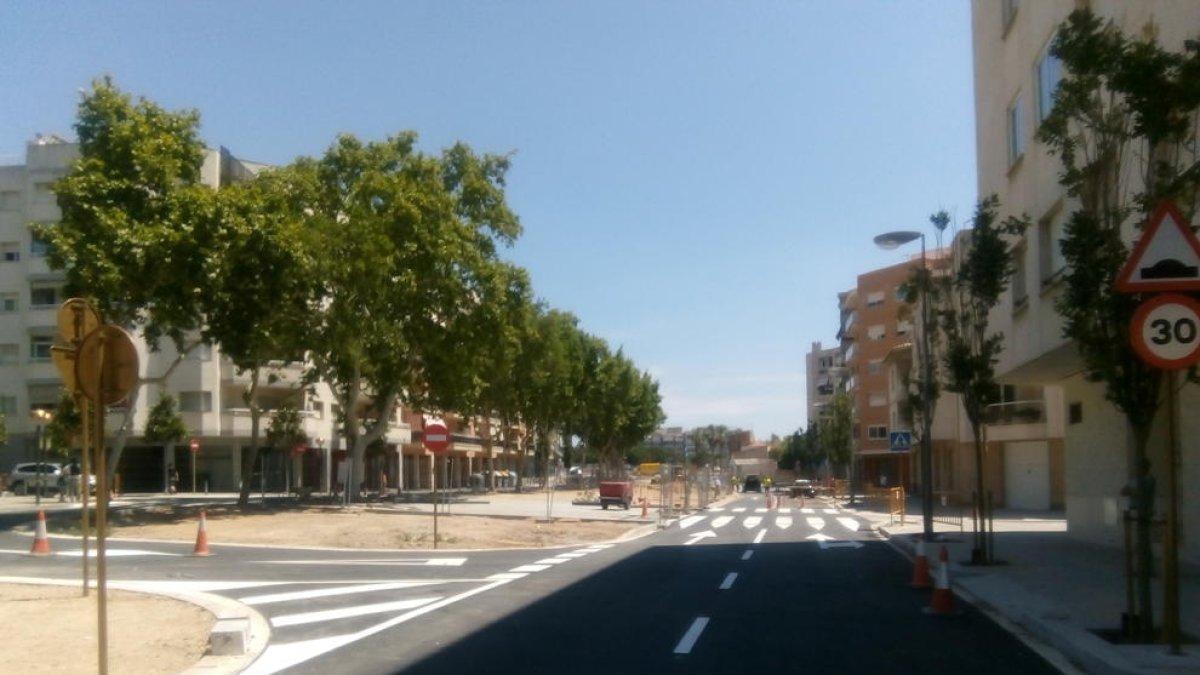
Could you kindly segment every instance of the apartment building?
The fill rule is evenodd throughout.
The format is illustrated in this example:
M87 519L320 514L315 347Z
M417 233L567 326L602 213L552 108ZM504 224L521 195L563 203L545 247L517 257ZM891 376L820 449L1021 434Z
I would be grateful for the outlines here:
M855 288L839 294L840 328L838 334L841 359L845 369L844 385L851 397L854 414L853 438L855 463L855 476L862 489L871 486L910 486L915 475L912 450L892 451L889 444L889 432L895 430L889 393L889 380L885 362L889 354L900 345L911 342L913 325L902 288L913 270L914 262L906 262L858 275Z
M842 388L846 372L843 362L840 346L824 348L820 342L813 342L810 350L806 355L806 386L807 420L814 425L827 414L826 409L834 394Z
M1200 4L1189 0L1144 0L1134 3L1117 0L1040 0L1036 2L972 0L979 195L998 194L1003 214L1029 214L1034 225L1016 245L1017 272L1010 289L991 318L995 328L1005 335L1005 349L997 368L1001 380L1012 388L1014 416L1031 407L1026 403L1041 401L1047 424L1062 425L1061 467L1064 488L1063 503L1072 537L1118 546L1122 539L1122 513L1128 504L1122 493L1130 476L1129 433L1122 415L1105 399L1103 387L1086 381L1075 346L1062 337L1062 321L1053 306L1063 289L1060 282L1065 262L1058 244L1068 215L1076 206L1058 184L1059 163L1033 135L1052 107L1052 95L1062 67L1048 52L1058 26L1074 8L1086 5L1099 15L1111 19L1128 34L1153 35L1167 49L1181 50L1184 41L1200 35ZM1184 486L1181 508L1183 559L1200 560L1200 494L1185 488L1200 479L1200 419L1183 415L1180 485ZM1053 446L1007 446L1003 451L1023 453L1026 466L1053 468ZM1165 508L1165 433L1157 433L1152 442L1152 463L1159 478L1160 514ZM1200 401L1196 385L1187 385L1181 393L1183 410L1193 409Z
M277 492L298 488L326 491L335 488L346 447L336 425L341 412L328 385L301 386L302 363L273 363L270 381L265 376L259 390L262 407L270 411L288 402L301 410L307 442L304 446L264 452L252 476L243 476L241 457L250 442L251 419L242 397L249 380L215 349L202 346L187 352L164 384L154 383L181 355L167 342L157 352L135 337L141 375L137 393L108 411L107 429L116 430L129 419L127 439L118 471L124 491L160 491L165 489L169 465L179 470L183 490L233 491L249 480L256 491ZM55 221L60 216L51 187L78 156L77 145L54 136L41 136L27 145L25 164L0 167L0 350L0 412L5 416L10 439L0 447L0 471L5 471L15 462L35 459L42 422L35 413L53 414L59 402L62 383L49 351L58 333L57 311L63 300L64 275L49 268L45 260L46 246L32 234L30 223ZM173 448L147 443L142 437L150 409L165 393L175 397L191 438ZM382 470L398 471L400 452L424 453L412 444L411 426L396 410L382 444L389 455L367 474L369 486L375 486ZM210 185L241 179L261 169L262 165L241 161L222 148L206 153L202 179Z

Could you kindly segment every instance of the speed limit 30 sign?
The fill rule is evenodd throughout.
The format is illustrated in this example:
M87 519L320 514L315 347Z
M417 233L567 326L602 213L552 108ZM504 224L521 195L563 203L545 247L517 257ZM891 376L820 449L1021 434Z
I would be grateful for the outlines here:
M1140 305L1134 315L1131 327L1131 338L1134 349L1148 364L1164 369L1171 370L1187 368L1200 360L1200 302L1188 296L1174 293L1166 293L1156 296Z

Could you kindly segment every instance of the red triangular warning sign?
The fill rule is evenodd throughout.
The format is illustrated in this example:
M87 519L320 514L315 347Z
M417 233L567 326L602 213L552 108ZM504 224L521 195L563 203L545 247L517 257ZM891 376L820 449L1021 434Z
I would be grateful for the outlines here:
M1114 291L1127 293L1200 290L1200 242L1172 201L1166 201L1159 206L1151 217L1143 231L1140 239L1120 272L1114 285Z

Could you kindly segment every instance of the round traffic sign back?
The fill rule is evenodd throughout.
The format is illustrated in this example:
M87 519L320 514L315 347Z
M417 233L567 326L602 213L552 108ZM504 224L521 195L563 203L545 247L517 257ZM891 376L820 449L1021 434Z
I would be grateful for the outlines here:
M1187 368L1200 360L1200 303L1188 296L1171 293L1165 293L1156 296L1140 305L1134 315L1131 327L1132 345L1142 359L1151 365L1168 370Z
M450 436L447 428L444 424L438 423L425 424L422 437L425 448L435 453L444 451L450 446Z

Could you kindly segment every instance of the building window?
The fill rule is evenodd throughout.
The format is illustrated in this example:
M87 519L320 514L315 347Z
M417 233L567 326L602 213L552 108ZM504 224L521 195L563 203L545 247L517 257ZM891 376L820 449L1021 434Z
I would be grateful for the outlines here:
M36 286L30 288L30 309L41 309L57 307L60 303L59 288L52 286Z
M40 257L45 257L48 251L49 245L47 240L39 236L31 230L30 234L31 238L30 251L30 255L35 258Z
M868 439L873 440L888 440L889 436L888 431L888 427L885 425L868 425Z
M17 191L7 190L5 191L0 191L0 211L21 211L21 192Z
M20 245L16 242L0 242L0 261L5 262L18 262L20 259Z
M1053 108L1055 91L1062 75L1062 66L1061 61L1050 53L1048 46L1037 63L1036 77L1037 83L1037 120L1039 124L1050 114Z
M15 365L18 361L19 349L17 344L9 343L0 344L0 365Z
M54 340L54 336L42 335L36 335L30 337L30 360L36 362L42 362L51 360L51 350Z
M1027 248L1023 242L1013 250L1013 274L1011 280L1011 287L1014 310L1019 308L1025 305L1028 299L1026 285L1026 265L1025 260Z
M875 359L868 362L868 372L871 374L880 374L883 370L883 364L882 359Z
M1038 225L1039 247L1039 260L1040 278L1043 286L1048 285L1057 279L1066 267L1066 261L1061 248L1061 241L1065 235L1063 230L1064 222L1061 209L1050 216L1039 221Z
M0 313L12 313L18 311L18 295L14 292L5 292L0 294Z
M882 305L885 299L885 293L881 291L869 293L867 297L867 307L876 307Z
M887 394L882 392L874 392L869 394L868 399L868 405L871 407L882 407L887 405L888 400Z
M1007 111L1007 125L1009 156L1009 167L1014 166L1023 156L1025 148L1024 97L1019 93Z
M208 391L185 391L179 393L179 408L181 412L193 412L206 413L212 411L212 394Z
M869 339L876 341L884 339L886 336L886 327L882 324L876 324L868 327L867 334Z
M897 335L901 336L906 335L910 333L912 329L912 325L911 321L907 320L898 320L896 326Z

